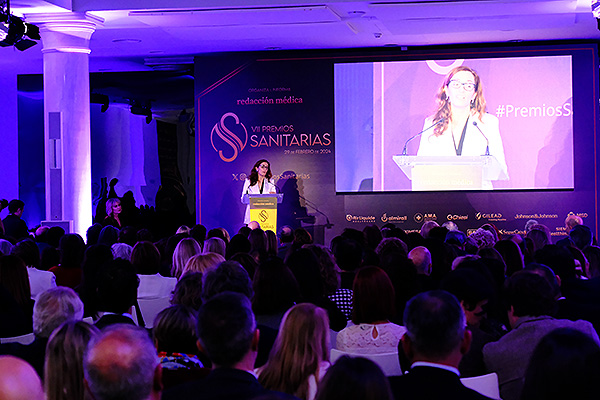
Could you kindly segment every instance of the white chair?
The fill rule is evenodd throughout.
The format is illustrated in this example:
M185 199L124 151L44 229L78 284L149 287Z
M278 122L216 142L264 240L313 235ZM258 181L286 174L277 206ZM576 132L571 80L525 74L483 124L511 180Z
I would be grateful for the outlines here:
M350 353L335 349L331 349L330 356L330 361L333 365L341 356L360 357L366 358L376 363L382 370L386 376L398 376L403 374L400 366L397 352L376 354L368 354Z
M481 394L494 399L501 400L500 396L499 389L498 377L496 373L491 373L484 375L460 379L464 386L474 390Z
M25 345L29 344L33 342L35 338L33 333L29 333L24 335L12 337L4 338L0 338L0 343L4 344L5 343L20 343Z
M138 299L138 303L140 308L141 313L145 323L145 327L149 329L153 327L154 319L159 312L166 308L170 306L170 297L160 297L162 298L146 299ZM134 314L134 320L137 324L137 319Z

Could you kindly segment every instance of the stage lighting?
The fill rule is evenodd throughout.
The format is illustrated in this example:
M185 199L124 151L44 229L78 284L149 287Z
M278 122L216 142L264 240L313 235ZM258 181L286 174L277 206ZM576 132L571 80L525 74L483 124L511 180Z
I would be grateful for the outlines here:
M19 50L23 51L37 44L36 40L41 40L39 29L37 26L25 22L20 18L11 14L8 1L0 6L0 28L1 36L0 47L8 47L13 46Z

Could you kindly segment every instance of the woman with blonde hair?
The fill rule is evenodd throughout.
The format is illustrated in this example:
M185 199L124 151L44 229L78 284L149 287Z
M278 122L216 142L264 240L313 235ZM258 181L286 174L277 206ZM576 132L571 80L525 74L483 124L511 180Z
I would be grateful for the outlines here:
M105 218L103 222L103 226L107 226L110 225L115 227L119 229L122 227L120 219L120 215L122 211L121 200L118 198L111 198L106 201L106 212L107 216Z
M287 311L282 321L278 335L268 361L259 371L258 377L259 381L266 389L279 391L296 396L303 400L313 400L316 394L317 385L329 367L329 323L326 311L310 303L302 303L296 305Z
M202 252L202 250L196 240L191 238L183 238L177 245L173 253L171 273L173 277L180 278L183 274L186 264L191 257Z
M99 334L99 330L94 326L82 321L68 321L55 330L50 337L46 349L46 354L44 370L44 387L46 395L46 400L84 400L84 380L83 357L90 340Z
M219 254L225 257L226 253L226 244L224 240L220 238L216 237L213 237L206 239L204 243L202 253L208 253L210 252Z
M225 258L221 255L216 253L208 252L210 253L197 254L191 257L186 264L183 271L182 275L194 272L198 272L203 273L207 270L216 266L225 261Z

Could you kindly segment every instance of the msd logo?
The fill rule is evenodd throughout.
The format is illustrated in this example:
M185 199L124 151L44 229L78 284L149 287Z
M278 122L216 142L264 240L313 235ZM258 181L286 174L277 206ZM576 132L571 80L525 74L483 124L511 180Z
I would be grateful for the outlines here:
M240 152L246 147L248 139L248 133L246 128L243 123L241 123L237 115L231 112L228 112L223 115L218 123L215 124L211 132L211 143L213 148L219 155L222 160L226 162L231 162L235 160ZM229 153L233 153L231 157L225 157L224 152Z

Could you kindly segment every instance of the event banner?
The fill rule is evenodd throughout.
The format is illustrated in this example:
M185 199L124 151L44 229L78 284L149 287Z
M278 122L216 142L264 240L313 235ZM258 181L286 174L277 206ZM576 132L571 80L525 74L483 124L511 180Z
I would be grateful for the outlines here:
M429 50L405 54L388 50L234 53L213 54L195 57L197 145L197 217L207 228L224 227L233 235L244 223L247 205L241 202L245 182L259 160L269 161L275 192L283 194L283 202L277 207L277 226L305 227L325 245L345 228L363 229L365 225L392 223L408 231L418 230L425 220L453 221L466 233L488 222L496 225L503 234L524 233L524 225L530 218L548 226L554 238L567 235L563 222L568 214L577 214L596 232L598 167L596 151L597 89L597 58L595 46L558 47L463 49L454 52ZM486 97L481 113L470 116L463 130L464 155L480 157L489 153L497 159L502 170L499 180L485 182L478 190L415 190L406 173L397 163L397 156L418 156L441 135L451 131L450 124L436 133L430 129L441 92L453 101L459 96ZM473 75L457 75L461 80L452 89L444 79L458 67L468 67L477 74L479 86L472 84Z

